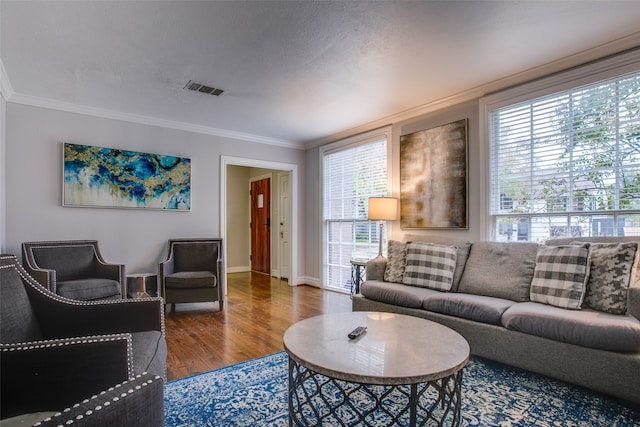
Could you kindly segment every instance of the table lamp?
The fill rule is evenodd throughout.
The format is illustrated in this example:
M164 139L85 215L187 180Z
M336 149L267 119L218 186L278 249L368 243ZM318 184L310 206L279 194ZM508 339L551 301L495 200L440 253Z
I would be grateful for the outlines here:
M393 221L398 219L398 199L390 197L370 197L368 200L368 220L378 220L380 228L379 241L379 250L378 257L382 257L382 237L383 221Z

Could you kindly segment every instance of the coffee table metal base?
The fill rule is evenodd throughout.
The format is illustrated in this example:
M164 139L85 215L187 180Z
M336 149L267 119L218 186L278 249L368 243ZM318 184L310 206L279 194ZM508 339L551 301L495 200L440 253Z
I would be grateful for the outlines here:
M425 383L399 385L378 385L355 383L328 377L317 373L298 363L289 356L289 379L288 390L290 426L320 426L324 425L359 426L459 426L461 418L461 400L462 368L449 376Z

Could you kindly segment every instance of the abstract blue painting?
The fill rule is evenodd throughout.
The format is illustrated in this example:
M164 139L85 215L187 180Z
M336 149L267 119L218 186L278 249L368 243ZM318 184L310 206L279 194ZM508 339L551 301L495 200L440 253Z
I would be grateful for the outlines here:
M191 204L191 162L189 158L162 155L67 143L63 143L63 206L110 207L189 211Z

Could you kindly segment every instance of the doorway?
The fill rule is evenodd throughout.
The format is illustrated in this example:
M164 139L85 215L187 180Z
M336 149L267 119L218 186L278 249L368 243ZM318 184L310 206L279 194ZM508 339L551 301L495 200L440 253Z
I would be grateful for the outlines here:
M272 186L280 188L283 178L285 183L287 201L283 203L279 195L277 200L272 192L272 209L277 204L282 215L277 215L271 220L279 226L282 219L286 214L285 225L288 223L284 230L277 228L275 232L278 237L282 230L286 239L275 239L271 254L272 262L274 253L277 254L278 262L272 266L272 273L277 277L287 278L290 286L295 286L299 284L298 271L298 214L299 204L297 183L298 179L298 165L235 157L221 156L220 180L221 184L220 193L220 206L225 208L220 209L220 229L225 242L232 243L229 239L237 242L239 238L244 241L244 237L239 237L235 231L242 223L247 224L251 220L249 210L249 198L247 198L247 209L245 214L240 211L228 210L228 201L238 197L238 194L228 194L228 180L234 181L236 177L228 175L229 171L240 169L233 166L270 170L275 173L272 178ZM229 272L250 270L249 264L245 270L228 268L228 249L229 245L225 243L224 248L224 255L225 271ZM251 243L248 231L246 237L247 246ZM233 228L229 229L230 223Z

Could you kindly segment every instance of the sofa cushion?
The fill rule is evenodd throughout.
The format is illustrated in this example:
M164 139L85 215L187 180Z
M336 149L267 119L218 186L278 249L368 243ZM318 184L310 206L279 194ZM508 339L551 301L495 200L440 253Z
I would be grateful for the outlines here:
M89 301L107 299L117 299L121 298L121 284L116 280L100 278L94 279L85 279L61 281L57 282L57 293L66 298L77 300Z
M366 280L384 280L384 274L388 260L383 257L377 257L367 261L365 271L365 276Z
M502 317L502 324L508 329L581 346L611 351L626 352L640 352L640 320L628 315L615 315L588 309L577 311L564 309L540 303L530 302L515 304L507 309Z
M501 317L505 310L515 303L511 300L475 295L447 292L427 296L423 302L423 308L427 310L480 322L494 324L500 324Z
M360 292L364 297L371 300L390 304L404 307L417 308L421 308L423 303L424 298L430 295L440 293L439 291L424 288L409 286L402 284L373 280L368 280L361 285Z
M406 256L406 244L407 243L393 240L388 241L387 264L384 273L384 281L402 283L405 270Z
M186 272L178 272L165 276L165 287L170 288L190 289L193 288L211 288L217 286L217 282L215 274L210 271L190 271Z
M537 254L534 275L531 285L530 300L569 309L580 309L583 302L586 289L586 281L588 277L589 243L580 245L540 246Z
M589 247L590 268L585 299L586 306L595 310L616 314L624 314L627 309L627 294L638 245L635 241L627 243L592 243Z
M406 242L415 242L430 243L457 247L457 252L456 267L454 273L454 277L451 289L452 292L456 292L459 286L471 248L471 242L453 239L442 236L432 236L414 235L413 234L405 236Z
M538 244L526 242L477 242L472 245L471 249L458 290L458 292L500 298L520 302L529 301L530 285L533 275Z
M457 248L450 246L439 245L424 243L408 243L407 247L405 271L403 282L406 285L425 287L432 289L447 291L451 289L456 264Z

